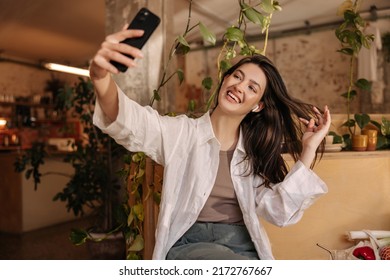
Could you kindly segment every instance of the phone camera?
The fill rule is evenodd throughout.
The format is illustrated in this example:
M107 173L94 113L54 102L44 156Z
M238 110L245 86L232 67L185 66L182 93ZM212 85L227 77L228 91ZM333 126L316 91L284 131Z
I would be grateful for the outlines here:
M140 22L141 20L142 22L146 20L148 15L149 15L149 12L145 11L144 11L141 16L140 18Z

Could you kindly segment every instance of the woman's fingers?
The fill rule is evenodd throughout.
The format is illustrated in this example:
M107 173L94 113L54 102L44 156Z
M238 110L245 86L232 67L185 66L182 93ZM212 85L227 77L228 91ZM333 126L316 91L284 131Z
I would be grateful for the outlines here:
M313 130L317 127L316 126L314 119L312 119L308 120L303 118L299 118L301 122L305 125L307 126L306 131L315 131Z
M100 73L105 74L101 71L108 71L115 74L119 73L118 69L111 64L110 61L115 61L125 65L128 67L135 67L136 63L134 62L134 58L142 58L143 56L142 51L125 43L122 43L122 41L128 38L134 38L142 36L144 32L143 30L130 30L126 29L107 36L105 40L101 45L101 47L93 59L94 67L98 66L98 67L102 69L93 69L95 74Z
M127 29L108 35L105 40L105 41L113 43L118 43L128 38L134 38L141 37L144 33L144 31L139 29Z

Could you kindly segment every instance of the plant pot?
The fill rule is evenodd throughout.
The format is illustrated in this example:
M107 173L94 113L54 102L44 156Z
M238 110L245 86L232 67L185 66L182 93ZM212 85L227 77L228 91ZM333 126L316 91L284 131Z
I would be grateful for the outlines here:
M374 151L376 150L377 142L377 135L378 131L377 130L369 129L367 130L362 130L362 134L368 136L367 151Z
M352 138L352 150L357 151L365 151L367 150L368 140L368 136L366 135L353 135Z
M126 260L126 243L122 233L118 233L112 234L100 241L88 240L86 244L90 254L92 260ZM105 234L99 233L90 233L94 239L100 239L105 237Z

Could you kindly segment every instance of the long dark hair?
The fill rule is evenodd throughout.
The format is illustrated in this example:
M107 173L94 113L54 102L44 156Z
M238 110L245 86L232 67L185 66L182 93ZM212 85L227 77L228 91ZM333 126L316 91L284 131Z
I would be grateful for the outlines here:
M260 67L264 72L267 78L267 82L264 93L261 100L264 104L264 108L259 112L251 112L247 114L241 123L246 154L245 160L249 161L248 174L255 174L261 176L264 180L264 186L270 188L272 184L282 182L288 172L288 168L287 164L283 158L282 153L289 153L296 162L298 160L302 151L302 144L301 140L305 129L300 122L298 118L303 118L308 120L312 117L316 119L313 112L313 105L301 101L293 98L289 95L283 80L278 70L268 58L262 55L255 55L242 59L224 73L221 82L226 76L231 74L243 64L252 63ZM312 167L318 158L316 154Z

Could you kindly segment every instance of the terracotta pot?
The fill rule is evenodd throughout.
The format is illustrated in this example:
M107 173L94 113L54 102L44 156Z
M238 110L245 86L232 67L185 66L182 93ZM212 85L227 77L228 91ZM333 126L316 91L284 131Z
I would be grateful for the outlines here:
M368 136L366 135L353 135L352 138L352 150L357 151L365 151L367 150L368 140Z
M367 130L362 130L362 134L368 136L367 151L372 151L376 150L377 140L377 135L378 131L376 130L369 129Z

